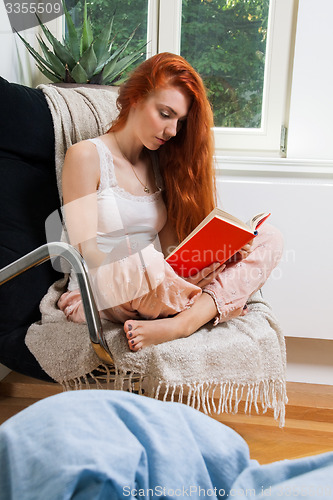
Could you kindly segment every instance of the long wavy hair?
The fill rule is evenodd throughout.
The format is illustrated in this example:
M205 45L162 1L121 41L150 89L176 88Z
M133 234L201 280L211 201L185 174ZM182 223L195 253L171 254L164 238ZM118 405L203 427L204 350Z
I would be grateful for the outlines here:
M216 205L216 194L215 171L213 163L214 146L212 129L213 123L213 116L211 107L206 95L206 90L201 78L188 62L181 56L169 53L160 53L146 60L133 71L127 80L120 88L117 104L119 115L111 127L110 131L115 132L122 129L125 125L132 105L147 97L152 92L158 89L172 86L177 88L190 97L191 105L185 122L175 136L158 149L159 164L165 185L164 196L167 208L168 219L175 228L179 241L186 237Z

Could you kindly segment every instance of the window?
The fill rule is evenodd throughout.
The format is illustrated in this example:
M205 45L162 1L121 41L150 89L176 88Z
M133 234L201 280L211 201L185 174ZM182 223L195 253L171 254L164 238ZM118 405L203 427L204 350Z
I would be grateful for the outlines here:
M268 24L269 0L246 2L207 0L182 0L181 54L200 72L205 82L214 111L215 123L217 127L260 128L262 121L262 112L263 90Z
M204 79L214 111L215 125L214 131L217 155L251 155L280 156L281 127L287 127L289 92L293 41L297 4L297 0L121 0L94 0L88 5L95 29L105 24L117 8L113 30L117 35L114 43L128 36L140 22L139 27L131 44L132 50L148 39L147 57L159 52L168 51L181 54L197 69ZM76 8L80 17L80 4Z
M246 154L257 155L280 156L281 129L288 126L287 122L293 40L296 21L297 0L160 0L158 51L168 50L182 54L200 73L205 81L213 105L215 120L215 141L217 154L224 155Z

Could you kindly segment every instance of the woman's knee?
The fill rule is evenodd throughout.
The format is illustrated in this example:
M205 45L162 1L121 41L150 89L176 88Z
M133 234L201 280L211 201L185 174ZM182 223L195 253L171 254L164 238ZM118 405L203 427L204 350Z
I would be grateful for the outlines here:
M256 238L259 247L263 247L267 253L267 257L276 265L282 257L284 245L284 240L281 231L274 226L270 224L265 224L259 228L258 235Z

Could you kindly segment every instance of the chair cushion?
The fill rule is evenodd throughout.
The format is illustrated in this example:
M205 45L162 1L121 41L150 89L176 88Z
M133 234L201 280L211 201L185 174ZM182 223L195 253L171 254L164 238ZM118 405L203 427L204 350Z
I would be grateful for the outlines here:
M46 242L44 224L48 215L59 207L59 200L56 183L54 159L54 135L52 118L42 91L17 84L10 83L0 77L0 106L3 118L0 122L0 210L1 214L0 227L0 269ZM39 303L48 288L59 276L52 268L51 263L46 263L8 282L0 287L1 320L0 325L0 362L12 369L33 376L48 378L25 345L24 340L27 328L40 318Z

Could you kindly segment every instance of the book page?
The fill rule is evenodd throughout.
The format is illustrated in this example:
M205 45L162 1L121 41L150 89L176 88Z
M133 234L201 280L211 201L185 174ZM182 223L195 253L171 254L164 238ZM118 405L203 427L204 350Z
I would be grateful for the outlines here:
M262 212L252 217L248 224L253 232L272 214L268 212Z

